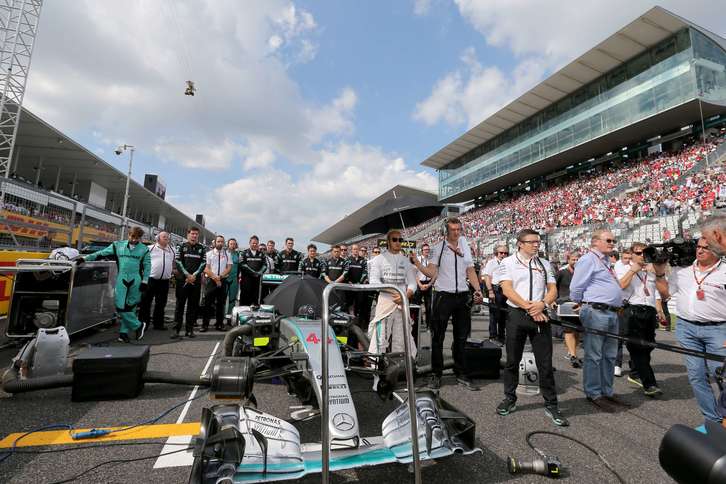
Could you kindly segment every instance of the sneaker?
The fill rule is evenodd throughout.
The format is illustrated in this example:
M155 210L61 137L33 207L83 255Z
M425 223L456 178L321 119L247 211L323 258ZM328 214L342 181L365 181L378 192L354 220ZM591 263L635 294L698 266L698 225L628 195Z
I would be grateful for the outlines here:
M628 375L627 381L632 384L641 388L645 388L640 378L639 377L630 375L629 377Z
M516 410L516 401L515 401L506 398L497 406L496 411L498 415L504 416L508 415L512 412Z
M619 398L614 395L610 395L612 396L605 396L601 397L603 398L616 406L628 408L632 408L632 405Z
M136 339L137 341L142 339L144 336L146 328L146 323L141 323L141 325L136 331Z
M119 342L126 343L130 343L130 339L127 333L119 333L119 336L117 340Z
M480 389L479 387L475 385L469 377L465 375L457 375L457 382L458 384L463 386L470 390L475 391L479 391Z
M441 377L437 375L431 375L431 376L428 383L428 388L433 389L431 390L436 390L440 389L441 385Z
M582 367L582 361L574 355L570 355L569 359L570 363L573 368L578 369Z
M619 377L623 376L622 375L622 370L620 366L615 366L614 369L614 376Z
M557 406L546 406L545 409L545 414L551 419L554 424L558 426L565 427L569 426L568 420L563 416Z
M647 396L651 397L655 397L661 395L663 395L663 391L658 387L654 385L645 389L644 390L644 394Z

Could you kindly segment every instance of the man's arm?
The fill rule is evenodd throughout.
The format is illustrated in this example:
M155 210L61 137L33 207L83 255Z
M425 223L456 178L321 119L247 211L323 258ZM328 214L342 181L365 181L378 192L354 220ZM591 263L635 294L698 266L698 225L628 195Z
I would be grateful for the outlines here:
M428 265L424 267L420 262L412 253L409 257L410 262L421 272L428 278L433 281L437 276L438 272L438 267L432 260Z
M321 261L321 272L323 280L327 283L331 283L333 282L328 276L328 264L324 262Z
M190 275L189 273L184 266L182 261L184 250L183 246L181 246L176 254L175 260L177 268L186 278Z
M142 259L142 268L143 266L142 275L142 283L147 284L150 276L151 270L151 264L150 251L147 249Z
M589 257L586 255L579 259L576 265L572 280L570 286L570 298L573 302L578 303L582 302L584 292L591 280L595 262L593 257Z
M342 275L338 277L335 282L339 283L344 281L347 276L349 269L347 261L343 261L342 263L343 269Z
M91 254L81 257L86 261L93 261L100 257L106 257L110 256L114 254L114 244L116 243L111 243L110 245Z
M642 268L639 264L635 262L631 262L630 266L626 266L620 263L619 266L615 271L621 288L624 289L628 288L631 283L633 278Z

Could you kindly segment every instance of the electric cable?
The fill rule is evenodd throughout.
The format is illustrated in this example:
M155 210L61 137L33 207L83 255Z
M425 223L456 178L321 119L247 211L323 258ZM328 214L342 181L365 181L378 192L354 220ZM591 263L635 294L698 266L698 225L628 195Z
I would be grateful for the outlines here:
M186 448L160 454L154 454L135 458L125 459L119 459L107 460L87 469L73 477L51 483L52 484L63 484L76 481L83 476L105 465L114 464L129 463L152 459L188 451L194 448L188 445Z
M550 435L566 439L576 443L587 449L596 455L606 467L618 480L622 484L627 483L624 479L604 457L595 449L589 445L573 437L558 433L549 431L543 431L533 431L528 433L525 439L528 446L541 456L546 458L546 455L531 442L531 438L536 435Z

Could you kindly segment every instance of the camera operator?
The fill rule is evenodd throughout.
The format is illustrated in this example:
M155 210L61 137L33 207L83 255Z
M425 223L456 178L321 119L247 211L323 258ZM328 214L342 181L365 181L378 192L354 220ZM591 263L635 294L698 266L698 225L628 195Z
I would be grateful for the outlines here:
M630 264L617 267L615 271L622 289L625 303L622 320L621 334L651 342L655 342L655 331L658 325L656 298L658 292L663 300L668 298L668 284L665 277L666 263L646 265L643 254L646 244L635 241L630 248L631 256ZM653 349L632 343L625 343L630 356L632 369L627 381L643 388L644 394L650 397L661 395L662 391L658 386L650 361L650 355Z
M516 391L519 375L519 368L527 338L530 340L540 374L540 388L545 401L545 414L558 426L568 426L569 423L559 410L552 363L552 335L546 308L554 303L557 296L555 278L549 261L538 257L538 252L541 242L539 233L531 229L523 229L517 235L517 253L502 260L500 282L504 294L508 299L506 304L510 307L506 333L506 362L503 374L505 399L496 408L498 415L505 416L515 410L517 398Z
M706 352L726 356L726 269L726 265L718 255L711 250L706 238L702 237L698 241L696 247L696 259L691 266L683 267L674 267L669 281L669 291L676 299L677 322L676 327L676 336L681 346L700 352ZM714 374L720 364L699 357L685 356L688 378L701 411L705 418L720 423L724 416L718 412L715 397L707 375ZM663 272L657 272L656 277L663 276Z

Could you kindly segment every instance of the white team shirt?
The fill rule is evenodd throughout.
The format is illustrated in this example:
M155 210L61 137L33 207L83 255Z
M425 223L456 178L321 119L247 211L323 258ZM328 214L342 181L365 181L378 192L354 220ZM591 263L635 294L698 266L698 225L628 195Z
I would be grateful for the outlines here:
M420 271L417 270L417 280L420 281L430 280L430 278ZM429 258L419 257L419 260L422 266L426 267L431 263L430 256Z
M464 237L460 237L458 241L458 248L463 256L456 254L448 245L446 238L432 247L430 260L431 264L438 266L437 276L434 287L438 291L454 293L455 292L468 292L467 278L466 269L474 266L473 260L469 246Z
M495 256L487 262L485 266L482 270L482 275L486 275L492 278L492 285L499 285L501 278L501 261Z
M395 255L387 252L383 252L369 261L369 280L371 284L394 284L405 292L408 289L414 292L417 286L416 281L416 268L407 257L400 253Z
M656 278L654 273L642 270L635 274L632 279L629 286L623 289L623 298L633 305L647 305L655 308L657 299ZM620 281L630 269L631 265L619 264L615 263L614 272Z
M224 272L228 266L232 266L232 261L226 249L219 251L215 248L206 253L206 265L215 276L218 276Z
M547 284L555 284L555 278L553 270L549 261L535 257L528 259L517 251L516 253L503 259L499 271L500 277L500 281L511 281L514 289L517 294L525 300L538 301L543 301L547 291ZM508 299L507 304L512 307L519 307Z
M175 251L168 245L163 249L157 242L148 247L151 261L151 267L150 278L157 279L167 280L171 278L172 272L175 262Z
M726 263L722 259L713 267L713 271L708 275L709 270L703 271L699 270L696 261L690 267L672 268L672 273L668 280L669 284L669 291L676 300L676 314L686 320L702 322L711 322L726 321ZM697 296L698 287L695 277L701 282L701 288L704 293L704 300L699 300Z

